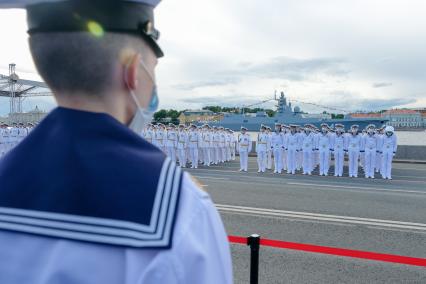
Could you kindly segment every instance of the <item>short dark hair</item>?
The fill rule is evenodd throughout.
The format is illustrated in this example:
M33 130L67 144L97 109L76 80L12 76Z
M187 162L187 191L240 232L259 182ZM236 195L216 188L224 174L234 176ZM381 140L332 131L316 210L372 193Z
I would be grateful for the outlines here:
M44 80L56 95L62 92L73 94L74 93L82 93L96 95L100 95L112 86L114 68L119 62L122 51L126 48L131 46L137 48L141 51L147 47L141 38L132 35L112 33L106 33L101 37L97 37L87 32L65 32L63 33L39 33L30 36L29 41L31 53L38 71Z

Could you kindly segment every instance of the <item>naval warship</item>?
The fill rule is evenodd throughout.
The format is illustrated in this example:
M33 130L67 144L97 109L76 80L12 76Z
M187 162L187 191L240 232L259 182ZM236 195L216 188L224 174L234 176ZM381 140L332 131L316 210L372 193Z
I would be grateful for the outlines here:
M360 129L364 129L368 125L372 124L379 128L388 121L383 118L353 118L349 115L345 115L343 119L325 119L304 117L304 116L299 107L292 107L291 102L287 102L284 92L281 92L280 97L275 100L278 101L276 113L273 117L269 117L265 112L259 112L254 115L241 113L240 114L230 113L225 113L222 120L207 123L211 126L222 126L231 129L235 131L239 130L242 126L246 127L249 131L258 131L261 125L265 125L273 128L276 123L285 124L293 124L302 126L306 124L312 124L318 127L322 124L325 123L332 127L336 124L343 124L346 130L350 128L353 125L359 125ZM203 124L201 121L199 124Z

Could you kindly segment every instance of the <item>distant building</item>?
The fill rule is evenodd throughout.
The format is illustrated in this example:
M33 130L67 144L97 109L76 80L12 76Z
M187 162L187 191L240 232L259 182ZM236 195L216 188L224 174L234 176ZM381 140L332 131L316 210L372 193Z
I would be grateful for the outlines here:
M388 120L387 124L396 128L420 128L424 127L424 118L420 112L410 109L393 109L387 111L383 113L383 118Z
M182 112L178 118L180 122L186 124L196 122L202 122L215 121L220 120L223 116L223 114L217 114L209 110L188 110L183 112Z
M352 118L381 118L383 114L379 113L373 112L375 113L351 113L348 115Z
M426 108L420 108L416 109L412 109L420 113L422 117L423 128L426 128Z
M9 114L9 117L7 117L5 122L10 123L37 123L41 121L47 114L47 112L40 110L37 105L34 110L27 112Z

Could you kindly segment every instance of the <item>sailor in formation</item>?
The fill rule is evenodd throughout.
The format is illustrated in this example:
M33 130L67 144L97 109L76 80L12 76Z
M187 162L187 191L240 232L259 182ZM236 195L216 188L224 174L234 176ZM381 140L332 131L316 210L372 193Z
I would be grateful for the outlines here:
M191 168L195 169L198 168L198 163L199 159L198 158L199 154L198 149L201 142L201 138L198 131L197 132L197 128L195 125L191 125L189 130L188 137L189 159L190 157Z
M34 127L34 124L30 123L25 124L23 123L14 123L10 126L5 123L0 123L0 158L15 147L28 136L31 131Z
M251 152L252 148L252 143L250 135L247 132L247 128L243 127L241 127L241 132L238 136L238 143L237 148L238 146L238 152L240 156L240 171L248 172L248 154Z
M271 136L272 138L272 132L270 127L268 125L266 128L266 133L268 136L269 146L267 148L267 156L266 169L271 170L272 168L273 159L272 156L272 150L270 146Z
M351 132L348 136L348 144L347 148L349 159L348 157L349 169L349 177L358 177L359 155L362 147L362 143L363 141L361 136L359 133L359 126L357 125L352 125L351 128L350 132Z
M180 167L187 167L189 163L192 168L198 168L198 165L201 164L208 167L212 164L219 164L235 160L235 156L237 144L237 140L232 130L221 127L211 127L206 124L200 127L192 124L188 127L183 124L179 125L177 131L175 125L170 123L164 131L161 123L155 125L149 124L142 132L142 137L164 151L173 161L178 163ZM154 137L150 141L149 137Z
M260 132L257 137L256 144L257 161L258 165L258 172L263 174L266 170L267 162L267 150L269 146L270 142L269 141L269 136L266 132L266 126L262 125L260 128Z
M286 152L287 146L287 135L288 135L290 131L288 125L282 124L281 127L281 133L283 145L282 148L283 148L282 153L282 169L283 171L287 171L287 150Z
M318 147L319 157L319 175L326 176L328 175L330 164L329 166L330 158L330 150L332 149L331 142L331 135L327 126L328 125L322 124L321 127L321 131L319 135L318 133Z
M285 150L287 151L287 173L290 174L295 174L296 172L296 163L297 155L299 151L299 136L297 132L297 125L290 125L290 132L287 134L286 139L286 144L287 146Z
M230 146L231 156L231 160L234 161L236 160L236 146L237 140L235 136L234 131L230 129L229 132L230 132L229 137L230 135Z
M387 179L391 180L392 179L391 175L392 163L393 157L395 156L397 149L397 138L394 132L394 128L391 126L387 126L384 130L385 134L381 139L380 144L381 153L382 157L381 174L383 179Z
M303 133L300 134L301 136L302 151L303 155L302 159L303 159L302 165L303 171L303 175L307 174L308 175L312 175L313 167L313 152L315 148L314 141L314 135L311 131L311 126L309 125L305 125Z
M336 124L336 130L332 137L331 142L332 140L331 150L333 154L334 160L334 176L337 177L342 177L343 173L344 163L344 159L346 144L346 138L344 132L344 125L340 124Z
M177 136L177 153L179 164L180 167L185 168L186 166L187 158L186 154L186 150L188 142L188 138L187 133L185 130L185 126L184 124L180 124L178 129Z
M210 166L212 162L211 157L212 134L210 130L209 124L208 126L207 124L202 127L201 139L202 143L201 145L203 153L203 165L208 167Z
M268 155L270 151L273 164L273 173L280 174L283 170L290 174L296 174L300 162L302 174L311 175L316 168L320 176L328 176L334 159L334 177L342 177L344 168L344 156L348 155L348 167L349 177L358 177L358 173L361 168L366 178L374 178L374 172L380 172L383 179L391 179L390 169L394 148L396 149L396 136L391 128L377 128L373 125L369 125L361 133L358 125L352 125L346 134L344 125L336 124L334 129L325 124L321 124L320 128L308 123L304 127L275 123L274 132L269 133L267 126L262 125L256 139L255 150L257 154L258 172L263 174L268 168ZM251 139L245 127L241 127L241 135L235 136L232 130L221 127L211 127L207 124L197 128L194 124L187 128L181 124L179 132L174 134L174 126L170 125L164 134L161 125L157 127L150 124L144 132L143 137L149 141L149 137L155 143L158 131L169 138L176 135L176 144L164 143L171 148L166 148L166 153L174 160L174 151L178 151L179 163L184 168L188 162L192 168L198 168L199 163L207 167L213 164L218 164L235 160L236 149L240 155L240 171L247 171L248 155L251 150ZM179 139L185 142L178 144Z
M281 174L283 167L282 168L283 159L282 155L284 151L284 136L282 135L282 131L280 123L275 125L275 130L271 135L270 140L271 150L273 154L274 162L274 173L278 173Z
M362 141L364 157L363 167L365 174L365 178L374 178L374 173L376 162L376 155L380 141L380 137L376 134L374 125L368 125L367 127L366 134L363 135L363 143Z
M170 157L173 162L176 162L176 154L177 144L178 138L175 129L176 128L174 124L169 124L167 130L165 137L165 153Z

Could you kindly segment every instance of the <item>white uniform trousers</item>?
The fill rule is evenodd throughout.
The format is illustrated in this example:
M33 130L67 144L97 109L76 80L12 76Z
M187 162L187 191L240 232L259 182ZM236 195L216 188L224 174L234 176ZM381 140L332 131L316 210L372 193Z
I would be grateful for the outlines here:
M381 173L382 157L382 153L378 152L376 152L376 158L375 169L376 173Z
M274 171L278 173L281 173L282 169L282 165L283 159L282 154L283 152L281 148L275 148L271 151L273 151L274 163Z
M227 146L226 149L227 157L227 161L231 161L232 157L231 150L231 146Z
M167 146L166 149L166 155L170 157L173 162L176 162L176 150L174 146Z
M222 147L220 147L221 153L221 161L222 163L226 161L227 160L226 156L227 158L227 154L226 147L224 146Z
M230 147L231 155L231 160L235 160L235 153L236 155L235 145L234 145Z
M211 159L211 148L209 147L204 147L203 149L204 165L206 166L210 166L211 162L212 162Z
M180 167L186 167L186 149L177 149L179 162Z
M381 170L383 179L384 178L391 179L391 174L393 155L394 155L392 151L384 151L382 155L382 163Z
M296 163L297 155L295 155L299 152L295 149L288 149L287 152L287 173L291 174L295 174L296 168Z
M212 164L217 164L218 162L218 153L217 148L218 150L217 146L212 146L211 149L211 156Z
M320 150L319 153L319 175L328 175L329 167L330 155L330 151L327 149L323 150Z
M365 150L364 161L364 167L365 177L367 178L372 177L370 178L374 178L374 170L376 162L376 150L375 148L373 149L366 148Z
M303 168L303 173L306 174L311 174L313 169L312 163L313 165L313 152L310 150L303 150L302 155L303 153L303 160L302 164Z
M358 165L359 153L359 149L349 149L348 154L349 152L349 177L357 177L358 173Z
M303 154L301 150L300 149L297 153L296 151L296 169L299 170L300 170L302 166Z
M241 170L247 171L248 169L248 151L244 150L246 151L239 151L240 159L240 166Z
M196 147L189 147L189 155L191 164L191 168L198 168L198 148Z
M339 176L340 178L343 174L344 158L344 151L342 150L335 150L334 153L334 161L335 165L334 172L334 176Z
M268 150L267 151L267 164L266 168L270 170L271 168L272 170L272 150L270 149Z
M287 150L283 149L282 150L282 160L283 170L286 171L287 169Z
M257 153L258 170L261 172L265 172L266 168L267 158L267 151L265 150L259 150Z

